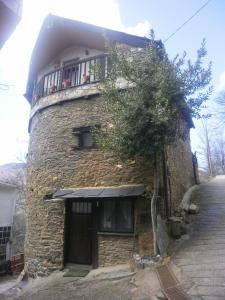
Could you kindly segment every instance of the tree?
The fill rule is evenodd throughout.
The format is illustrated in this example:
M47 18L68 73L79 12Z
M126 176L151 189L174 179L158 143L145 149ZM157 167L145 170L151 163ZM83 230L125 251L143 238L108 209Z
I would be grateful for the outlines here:
M224 126L225 124L225 91L221 91L223 92L220 92L217 98L215 98L215 102L217 106L216 117L217 115L219 122L220 120L220 125Z
M203 167L204 170L206 170L207 174L209 177L213 177L215 172L214 162L213 158L212 145L212 138L211 129L210 131L208 120L203 118L201 121L199 139L200 137L201 145L200 147L199 145L199 154L200 154Z
M209 120L203 118L199 127L198 125L199 135L199 139L201 143L198 147L198 152L200 160L200 164L201 168L205 171L208 177L212 177L219 174L225 174L225 140L222 127L221 128L216 125L216 121L212 119Z
M208 87L211 80L211 64L203 67L203 60L206 55L204 40L201 47L197 53L197 60L193 65L189 59L185 68L185 54L182 58L177 55L171 62L168 57L162 43L155 41L153 36L142 50L115 44L111 45L108 50L109 55L110 67L107 77L103 80L100 89L103 100L103 111L104 115L110 115L110 121L107 126L101 129L97 136L97 142L104 150L109 151L122 160L136 159L141 157L145 163L153 160L154 176L154 190L151 199L151 208L154 251L156 255L157 251L156 238L156 203L158 195L159 178L158 174L159 164L159 158L165 146L170 145L185 134L179 121L182 114L189 113L193 116L199 118L201 108L205 102L209 97L211 89Z
M213 153L214 167L217 175L218 174L225 174L225 141L223 136L221 135L217 137L215 141L212 153Z

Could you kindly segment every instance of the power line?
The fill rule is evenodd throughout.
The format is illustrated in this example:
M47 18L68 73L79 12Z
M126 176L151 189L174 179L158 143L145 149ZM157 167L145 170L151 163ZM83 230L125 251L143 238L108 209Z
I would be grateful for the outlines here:
M209 2L213 1L211 0L209 0L207 1L188 19L179 27L168 37L162 42L165 43L173 36L179 31L191 20L203 9L209 4Z
M9 90L10 86L11 85L5 84L0 83L0 90L6 91L4 90Z

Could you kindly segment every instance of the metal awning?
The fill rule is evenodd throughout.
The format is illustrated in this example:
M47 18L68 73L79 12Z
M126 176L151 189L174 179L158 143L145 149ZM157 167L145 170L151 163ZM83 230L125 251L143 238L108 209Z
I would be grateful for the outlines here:
M108 198L121 197L136 196L142 195L144 192L144 186L142 185L122 185L124 186L108 187L95 187L79 188L63 189L58 191L53 194L53 199L56 198L68 199L71 198Z

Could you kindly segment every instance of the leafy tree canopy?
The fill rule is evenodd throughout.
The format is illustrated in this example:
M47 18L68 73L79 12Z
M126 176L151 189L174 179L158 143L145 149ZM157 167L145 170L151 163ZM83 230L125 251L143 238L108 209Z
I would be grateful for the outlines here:
M204 68L203 61L206 55L205 40L197 52L197 58L195 62L187 61L185 53L182 57L177 55L173 60L169 59L162 42L155 41L153 37L146 45L144 49L133 48L123 45L115 44L108 49L110 65L107 77L102 82L100 89L104 100L103 109L104 114L110 115L110 120L97 137L97 142L104 148L110 151L122 159L132 159L138 156L148 158L163 149L164 146L172 143L178 138L182 136L183 132L179 121L184 110L189 113L194 117L201 118L200 111L206 101L209 97L211 90L209 86L211 79L211 63Z

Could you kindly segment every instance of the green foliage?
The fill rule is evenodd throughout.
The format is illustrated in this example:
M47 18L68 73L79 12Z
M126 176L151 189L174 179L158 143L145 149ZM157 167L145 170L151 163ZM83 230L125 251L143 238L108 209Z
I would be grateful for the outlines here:
M211 77L211 69L210 65L205 69L202 64L202 60L206 54L204 42L198 53L197 61L193 65L189 60L185 69L185 55L181 59L178 55L173 61L169 60L165 50L161 42L150 40L144 49L133 49L123 45L119 45L115 44L108 49L109 54L110 68L108 75L102 82L100 89L103 99L103 114L110 116L109 121L101 130L97 135L97 141L104 149L109 150L122 159L132 159L138 156L150 158L156 153L162 150L164 146L172 143L183 134L179 121L183 111L189 111L194 117L200 117L200 109L202 105L208 98L211 90L203 90L210 83Z
M211 94L212 90L212 86L210 85L211 81L211 66L212 66L211 62L204 68L203 61L207 53L205 46L205 39L204 39L199 50L197 52L197 59L193 64L189 59L187 62L186 67L184 67L186 54L185 52L182 58L177 57L173 60L173 64L176 70L177 76L181 83L181 90L185 100L191 112L192 116L197 118L201 118L201 109L205 108L204 104L209 98Z

